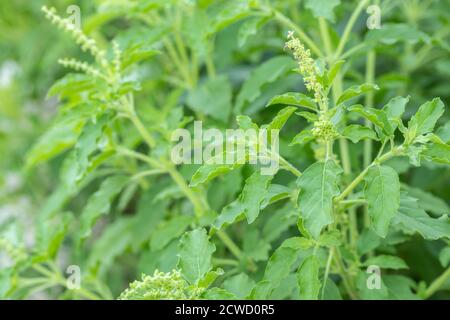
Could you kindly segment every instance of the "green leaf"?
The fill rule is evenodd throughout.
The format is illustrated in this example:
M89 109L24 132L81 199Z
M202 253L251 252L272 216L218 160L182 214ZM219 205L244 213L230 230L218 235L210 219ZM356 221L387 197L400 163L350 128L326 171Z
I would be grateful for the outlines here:
M405 98L400 96L393 98L383 107L383 109L386 113L389 119L401 119L402 116L405 110L405 108L410 99L409 96Z
M45 133L41 136L37 142L28 153L26 157L26 167L29 168L54 157L74 145L85 123L85 118L78 115L73 115L71 116L61 117L55 121Z
M348 126L343 130L342 135L343 136L349 139L354 143L356 143L363 139L367 139L378 140L378 138L376 134L373 130L368 127L353 124Z
M182 235L183 233L189 226L193 221L192 216L188 216L176 216L169 220L162 223L157 227L152 236L150 243L151 250L156 251L162 249L174 239Z
M325 300L343 300L341 295L339 289L332 279L328 278L325 285L324 293L322 299Z
M377 255L379 256L369 258L369 259L364 262L365 267L366 266L375 265L381 268L398 270L399 269L408 269L408 267L406 263L400 258L395 256L383 255Z
M216 287L209 289L203 294L203 298L207 299L208 300L237 300L237 297L231 293L224 289Z
M440 142L435 140L427 144L421 154L423 157L434 162L442 164L450 165L450 145L446 144Z
M344 102L373 90L377 90L379 89L377 85L372 84L368 83L365 83L365 84L353 86L345 90L339 97L336 102L337 106L343 103Z
M296 144L305 144L315 139L315 137L311 130L302 130L300 133L295 136L289 146L292 146Z
M339 72L340 71L342 66L345 62L345 60L337 60L330 69L327 74L327 82L328 86L331 86L336 76Z
M251 14L250 7L250 0L230 0L228 1L218 1L216 5L212 7L211 16L213 16L211 28L208 30L210 34L214 34L218 32L228 26L250 15Z
M357 250L360 255L363 255L377 248L381 244L382 240L382 238L375 233L372 229L367 228L363 230L363 231L360 235L357 241Z
M115 258L122 254L132 243L132 236L131 229L134 221L128 217L126 218L121 218L115 221L107 227L107 228L95 242L90 252L88 260L88 265L90 269L99 270L100 274L104 274L110 268L113 263Z
M214 227L219 230L238 221L243 219L244 217L244 213L245 209L241 202L237 199L223 208L220 214L216 219L214 222Z
M340 0L306 0L305 5L305 7L311 10L313 14L316 18L322 17L332 22L334 22L335 17L334 12L335 7L339 5L340 4Z
M300 293L300 298L304 300L317 300L320 290L321 286L321 282L319 278L319 274L320 268L317 258L313 255L305 258L298 270L297 275L298 286Z
M88 122L84 127L76 143L73 151L73 155L69 155L65 160L70 162L65 164L68 170L64 170L64 174L61 179L64 184L69 188L74 186L81 181L94 161L92 154L98 149L100 140L103 135L104 128L110 119L110 117L106 115L102 116L94 122Z
M450 247L448 246L442 249L439 254L439 262L441 263L442 267L447 268L450 264Z
M361 115L365 118L370 121L385 132L387 133L392 132L392 127L390 124L386 114L383 110L372 108L366 108L361 105L355 105L348 108L349 112L355 112Z
M368 212L371 218L371 226L376 233L382 237L386 237L391 220L393 218L399 207L400 197L400 188L399 177L395 170L388 166L374 165L369 169L365 179L364 195L368 203Z
M394 44L398 42L406 42L412 44L420 42L426 42L426 43L430 41L429 36L410 24L396 23L383 23L382 28L369 30L365 38L366 41L373 44L380 43L388 45Z
M317 162L306 169L302 176L298 177L297 184L300 189L298 199L298 203L301 215L304 221L305 228L311 233L313 237L317 239L322 229L329 224L333 222L333 198L339 194L339 188L338 186L339 178L343 171L332 159L325 162Z
M286 107L279 111L277 114L268 125L266 128L267 131L269 136L271 130L281 130L289 118L296 109L295 107Z
M260 211L260 205L265 199L268 192L268 188L273 177L274 176L268 175L262 175L260 171L256 171L247 179L239 199L245 209L244 208L244 213L246 217L249 224L255 221Z
M237 169L237 168L243 166L239 164L226 165L206 164L198 168L192 177L190 183L190 187L195 187L199 185L199 184L203 184L208 182L219 176L226 174L233 170Z
M243 23L239 29L238 34L238 45L239 47L243 47L247 41L248 38L253 35L256 35L258 30L265 24L270 20L270 16L259 16L257 17L253 17L247 20Z
M103 181L98 190L90 198L80 217L80 223L77 240L79 243L88 237L91 233L92 227L100 216L109 212L113 200L119 193L128 181L128 177L124 176L112 176Z
M296 116L297 115L304 118L305 119L309 122L312 123L316 121L318 121L319 117L317 114L311 112L303 111L299 111L301 112L296 112Z
M429 101L421 105L415 115L411 119L408 123L408 132L409 130L412 137L416 137L433 131L435 125L438 119L441 117L444 112L444 103L438 98L436 98L431 101Z
M276 250L270 258L267 264L264 275L263 280L267 281L270 283L269 287L273 289L277 287L282 279L289 275L292 267L298 256L298 251L294 249L282 246Z
M409 234L418 233L426 239L433 240L441 238L450 238L450 219L445 215L438 219L431 218L422 208L420 208L416 199L402 192L399 210L398 211L393 220L393 224L399 227L400 229Z
M411 289L416 289L416 285L413 280L404 276L398 275L384 275L383 278L385 284L388 289L389 293L389 299L392 300L421 300Z
M240 128L244 130L251 129L257 129L259 128L257 124L254 123L250 117L243 115L238 115L236 118L236 120Z
M247 104L252 102L260 96L263 85L273 82L293 68L295 64L289 57L283 56L279 56L271 59L258 66L251 74L244 83L241 90L237 96L235 114L243 113L242 112Z
M255 261L264 261L268 259L269 251L271 247L268 241L261 237L260 232L255 228L250 228L246 230L243 239L243 251L245 256Z
M426 211L431 212L437 215L442 215L446 214L450 212L450 208L446 202L442 199L437 197L430 193L420 189L409 186L405 184L402 184L401 188L407 192L410 196L418 200L418 205Z
M224 270L223 270L219 268L219 269L207 272L207 274L199 281L198 286L202 288L207 288L211 286L218 277L223 275L224 274Z
M250 294L252 290L256 283L244 273L241 273L232 277L231 277L224 281L223 286L227 291L235 295L239 299L244 299Z
M84 74L74 73L69 73L62 78L56 81L51 87L48 91L47 97L51 97L59 95L60 99L69 98L84 91L91 90L95 88L95 81L89 76Z
M278 95L274 97L267 103L266 107L274 105L290 105L298 107L304 107L313 111L317 111L317 106L314 100L304 94L295 92L289 92L281 95Z
M389 293L385 283L383 282L384 277L383 275L375 273L359 271L356 279L357 283L357 287L359 291L360 298L364 300L383 300L388 299ZM375 285L380 284L379 288ZM374 279L379 279L379 282L376 280Z
M220 121L227 122L231 111L231 107L232 89L229 80L224 76L219 76L214 78L210 78L196 88L191 91L190 92L186 100L187 105L196 112L210 116L215 119Z
M210 243L206 230L202 228L187 232L183 236L180 241L179 248L179 259L178 266L181 270L182 274L186 280L193 284L197 284L206 274L211 268L211 262L212 254L216 249L214 244Z

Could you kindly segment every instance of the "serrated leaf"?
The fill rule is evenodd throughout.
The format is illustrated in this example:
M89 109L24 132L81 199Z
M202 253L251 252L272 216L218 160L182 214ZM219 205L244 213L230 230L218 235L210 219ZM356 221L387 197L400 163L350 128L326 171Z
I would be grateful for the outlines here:
M423 150L422 149L420 155L427 159L437 163L443 164L450 165L450 145L442 143L438 141L433 141L429 143L428 143Z
M268 125L266 128L269 134L268 135L270 134L271 130L281 130L286 122L296 109L295 107L286 107L279 111L277 114Z
M211 263L212 253L216 250L215 245L210 242L206 230L202 228L185 233L180 241L179 248L179 259L178 266L181 270L183 277L192 284L197 284L206 274L211 268Z
M298 107L304 107L312 110L317 111L317 106L314 100L304 94L295 92L289 92L274 97L267 103L266 107L279 104L284 105L290 105Z
M383 300L388 299L389 293L385 283L384 283L382 275L375 272L371 273L372 272L367 272L359 271L357 277L356 281L357 287L359 291L360 298L366 300ZM379 287L375 286L379 283ZM375 280L378 279L379 281Z
M444 112L444 103L438 98L436 98L431 101L429 101L421 105L415 115L411 119L408 123L408 130L413 138L427 133L432 132L438 119L441 117Z
M237 96L235 113L242 113L248 103L250 103L260 96L262 87L266 84L273 82L280 77L288 72L294 66L294 62L289 57L281 56L270 59L259 66L251 73L251 74L244 83L241 90Z
M339 97L336 102L337 106L353 98L361 95L373 90L377 90L379 89L377 85L368 83L365 83L365 84L353 86L345 90Z
M327 74L327 82L328 86L331 86L336 76L339 72L340 71L342 66L345 62L344 60L337 60L330 69Z
M312 123L316 121L318 121L319 117L317 114L310 112L304 111L300 111L302 112L296 112L296 116L297 115L304 118L309 122Z
M223 208L221 212L214 222L214 227L220 230L221 229L236 222L240 220L244 217L244 213L245 209L238 199L237 199Z
M368 127L353 124L348 126L343 130L342 135L343 136L349 139L354 143L356 143L363 139L367 139L378 140L378 138L376 134L373 130Z
M192 216L176 216L171 219L160 224L153 233L150 243L150 247L152 251L156 251L162 249L174 239L175 239L182 235L183 233L189 226L193 221Z
M216 287L209 289L203 294L203 298L207 299L208 300L235 300L239 299L236 296L224 289Z
M405 98L404 98L400 96L398 97L392 98L383 108L383 110L386 114L388 119L394 122L392 124L394 130L395 128L396 130L397 124L396 123L400 121L403 114L405 110L406 105L409 101L409 96Z
M376 233L382 237L386 237L391 220L393 218L399 207L400 199L400 188L399 177L395 170L388 166L374 165L369 169L365 179L364 195L368 203L368 212L371 218L371 226Z
M450 219L445 215L438 219L431 218L422 208L420 208L416 199L402 192L400 203L400 206L397 213L393 219L393 223L404 231L410 234L417 233L421 234L425 239L434 240L441 238L450 238Z
M375 265L381 268L388 269L392 269L396 270L401 269L408 269L408 267L406 263L400 258L395 256L383 255L378 255L378 256L367 259L364 263L365 266Z
M57 119L43 135L39 139L28 153L26 157L26 167L29 168L54 157L74 145L86 121L83 117L75 116L64 117Z
M394 300L392 299L399 300L421 300L413 291L413 289L416 289L416 285L413 280L404 276L398 275L384 275L383 278L385 284L388 289L389 295L389 299Z
M113 200L119 193L128 181L128 177L124 176L112 176L103 181L98 190L90 198L80 217L80 223L77 240L79 243L88 237L91 233L92 228L94 224L100 216L109 212Z
M402 184L401 188L407 192L410 196L417 199L419 206L428 212L431 212L437 215L442 215L446 214L450 212L450 208L444 200L435 196L432 194L423 190L406 185Z
M420 42L429 42L429 36L427 35L410 24L396 23L384 23L381 29L377 29L369 30L365 38L365 40L372 44L381 43L385 44L390 45L394 44L398 42L406 42L412 44Z
M338 184L340 176L343 171L334 161L330 160L324 162L317 162L306 169L304 173L297 179L297 184L300 189L298 199L298 203L305 228L311 233L313 237L317 239L322 229L326 226L334 221L333 216L333 198L339 194L339 189Z
M316 18L321 17L322 17L332 22L334 22L335 17L334 14L334 8L340 4L340 0L306 0L305 5L305 7L311 10L313 14Z
M190 187L195 187L199 185L199 184L203 184L208 182L219 176L229 173L231 171L236 169L243 165L237 164L230 165L224 164L225 165L213 164L205 164L198 168L192 177L190 183Z
M321 286L321 282L319 278L320 265L317 259L314 255L312 255L306 258L305 258L297 272L297 276L298 286L300 293L300 298L304 300L317 300L318 298Z
M231 111L231 107L232 89L229 80L224 76L219 76L207 80L196 88L189 92L186 102L189 107L196 112L210 116L215 119L225 122L227 122Z
M243 47L247 41L247 39L251 36L256 34L257 32L270 18L269 16L259 16L257 17L253 17L244 22L240 28L238 32L238 45L239 47Z
M244 273L241 273L232 277L231 277L224 281L223 286L227 291L235 295L239 299L245 299L251 292L256 283Z
M255 221L260 211L260 206L266 197L268 192L268 188L273 176L269 175L262 175L260 171L256 171L247 179L239 199L245 208L244 213L246 217L249 224Z

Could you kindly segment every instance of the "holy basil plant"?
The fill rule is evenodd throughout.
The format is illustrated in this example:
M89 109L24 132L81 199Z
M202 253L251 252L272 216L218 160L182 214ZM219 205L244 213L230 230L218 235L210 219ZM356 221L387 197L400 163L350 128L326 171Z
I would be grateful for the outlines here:
M42 7L43 15L57 28L63 30L83 51L75 58L61 58L58 63L69 70L48 90L48 99L58 100L58 113L27 152L23 172L37 189L36 177L54 171L53 184L33 199L32 230L25 232L20 219L0 221L0 246L8 262L0 271L0 297L14 299L40 297L66 299L450 299L450 124L447 109L450 99L448 88L450 57L450 4L446 2L396 1L266 1L262 0L174 1L141 0L137 1L98 1L95 12L81 10L82 29L54 8ZM189 158L197 150L208 149L206 134L198 138L199 130L226 137L227 130L253 130L256 136L231 142L220 140L223 152L210 161ZM177 131L192 137L192 149L177 162L172 159L179 141L172 138ZM228 147L242 144L250 138L240 160L225 161L230 154ZM252 149L278 165L272 171L253 159ZM381 24L376 24L376 14L381 14ZM266 140L256 138L266 132Z

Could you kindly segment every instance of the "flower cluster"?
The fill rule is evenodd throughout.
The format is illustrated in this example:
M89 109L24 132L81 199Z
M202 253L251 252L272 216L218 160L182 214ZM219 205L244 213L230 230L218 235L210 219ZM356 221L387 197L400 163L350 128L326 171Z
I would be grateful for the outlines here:
M170 300L197 299L203 291L203 289L196 286L190 286L182 277L180 271L176 270L166 273L155 270L153 276L142 274L142 281L135 281L119 296L118 300Z
M3 238L0 238L0 247L1 251L3 251L13 260L17 263L26 259L27 255L24 249L13 245L11 242Z
M72 58L67 60L67 58L65 59L59 59L58 62L62 65L67 68L71 68L77 71L82 71L95 77L99 77L101 76L101 72L99 70L85 62L82 62Z
M314 122L314 127L312 130L312 132L316 138L325 141L331 141L338 137L338 133L334 125L329 118L324 114L322 114L317 121Z
M100 50L97 45L95 40L87 36L68 19L62 18L56 14L56 9L52 7L50 9L43 5L42 10L45 14L47 19L49 19L52 23L56 25L60 28L72 34L72 35L76 41L76 43L80 45L83 51L89 51L96 60L98 62L105 68L108 64L105 55L106 55L104 50Z
M285 48L289 50L292 54L295 60L298 62L300 74L302 75L307 89L314 92L315 101L320 105L327 102L327 98L323 94L323 87L317 79L318 71L314 61L311 56L310 50L305 48L298 38L294 37L294 33L291 31L289 31L288 36L288 40L285 44Z

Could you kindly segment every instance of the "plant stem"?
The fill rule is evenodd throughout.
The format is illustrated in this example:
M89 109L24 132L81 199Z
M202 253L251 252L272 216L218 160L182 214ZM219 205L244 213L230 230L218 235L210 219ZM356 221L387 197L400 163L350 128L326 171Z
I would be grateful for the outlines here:
M447 270L432 282L430 286L427 289L425 293L425 299L430 297L444 285L450 278L450 268L447 268Z
M363 9L367 4L369 0L361 0L358 5L352 13L352 14L345 28L342 36L338 45L337 49L335 53L335 58L337 59L342 53L351 31L356 21L356 20Z
M366 82L374 84L375 80L375 76L376 54L373 49L369 51L367 56L366 75ZM368 167L372 161L373 145L371 138L364 140L363 165L364 167ZM365 107L370 107L371 109L374 105L374 93L371 89L365 96ZM364 209L364 224L367 228L370 223L370 218L368 212L368 208L366 204L363 209ZM372 128L372 124L369 120L365 119L365 126Z
M323 287L322 285L321 299L323 300L325 289L327 283L328 277L330 271L331 265L333 258L333 253L334 249L332 246L329 251L329 253L325 270L324 276Z
M335 198L335 201L338 202L342 201L345 197L349 195L353 190L364 178L370 168L371 167L376 164L380 164L385 161L386 161L392 157L400 154L403 149L403 147L401 146L399 147L394 148L382 156L377 158L358 175L347 187L339 196Z
M273 10L274 14L274 18L282 24L292 29L299 37L316 55L320 57L324 57L324 56L321 50L317 47L312 39L298 26L291 20L283 14L277 10Z
M225 231L221 230L216 230L216 233L219 238L230 251L238 260L243 261L244 261L245 257L240 249L228 235ZM248 259L249 267L250 271L256 271L257 269L256 265L254 263L251 259Z
M194 210L198 218L202 217L205 211L204 206L202 202L191 188L186 184L185 180L179 172L178 172L173 164L167 162L165 166L166 169L174 181L194 206Z
M351 299L356 300L357 296L355 292L354 287L348 276L347 270L346 272L338 247L337 249L336 247L336 251L335 260L336 262L341 276L343 281L344 286Z

